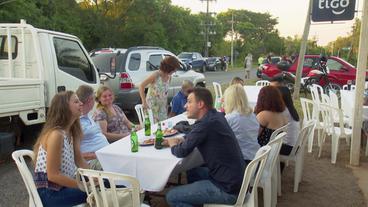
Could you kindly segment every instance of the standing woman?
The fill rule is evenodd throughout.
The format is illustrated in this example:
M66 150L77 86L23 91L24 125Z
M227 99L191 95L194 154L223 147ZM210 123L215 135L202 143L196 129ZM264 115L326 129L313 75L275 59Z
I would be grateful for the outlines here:
M77 182L74 177L77 167L84 168L88 168L88 164L82 158L80 150L80 141L83 136L79 120L82 110L82 104L75 93L71 91L66 91L55 95L51 102L46 122L34 146L34 152L36 156L35 161L34 180L43 205L44 206L71 206L80 204L86 202L86 194L78 189Z
M285 117L286 116L288 120L289 125L288 126L287 133L283 141L282 148L281 146L280 154L284 155L288 155L290 154L293 147L296 143L300 131L300 127L299 116L297 110L295 109L290 90L289 91L288 87L283 86L277 87L280 91L284 102L286 107L286 109L283 113Z
M124 113L120 108L120 107L115 104L113 104L114 100L114 95L112 91L109 87L101 85L98 90L96 94L97 108L96 112L94 116L94 120L99 123L102 132L106 137L110 143L120 139L129 135L133 124L128 119Z
M258 143L262 146L266 145L270 140L272 133L277 129L287 124L288 120L283 113L285 109L285 105L280 92L277 87L271 86L264 86L260 91L258 96L257 103L255 109L255 113L258 121L260 125L258 136Z
M139 91L143 107L143 108L147 109L148 108L152 110L155 123L156 122L161 121L167 119L167 111L168 113L167 105L167 101L170 79L171 81L171 76L176 70L180 66L179 61L176 57L172 56L168 56L161 61L159 70L154 72L141 83L139 87ZM148 85L148 91L146 96L145 94L145 89Z

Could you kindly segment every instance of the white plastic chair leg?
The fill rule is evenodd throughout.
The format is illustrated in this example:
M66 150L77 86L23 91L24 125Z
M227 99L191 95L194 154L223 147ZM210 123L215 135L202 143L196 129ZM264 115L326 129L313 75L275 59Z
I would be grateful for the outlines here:
M339 143L339 137L333 136L331 136L331 163L334 164L336 163L338 149Z
M303 163L301 162L300 158L297 158L296 162L295 163L294 185L294 192L298 192L298 187L301 180L302 174L302 167Z
M276 165L277 169L277 194L278 196L282 196L281 183L281 171L279 157Z
M263 197L264 205L262 206L267 207L271 207L271 203L272 191L272 186L271 182L267 181L266 181L264 185L263 192Z
M277 201L278 182L278 172L276 171L274 171L274 173L271 178L271 181L272 185L271 183L272 188L271 193L271 205L272 207L276 207ZM275 163L278 165L279 165L279 162Z
M366 145L365 156L368 156L368 137L367 139Z
M308 152L311 153L312 152L313 144L314 137L314 133L311 133L308 138Z

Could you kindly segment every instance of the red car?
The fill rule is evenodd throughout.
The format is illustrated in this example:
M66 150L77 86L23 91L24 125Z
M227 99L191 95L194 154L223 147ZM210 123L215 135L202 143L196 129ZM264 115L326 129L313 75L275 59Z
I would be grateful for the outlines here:
M330 82L335 83L341 86L347 84L348 80L355 80L356 76L356 68L352 65L344 60L338 57L330 56L327 61L327 67L329 71L328 76ZM295 74L297 69L298 61L297 57L294 62L288 67L282 70L280 66L276 64L268 64L264 65L262 69L258 73L258 77L264 79L268 79L273 77L283 71L286 71ZM318 65L320 57L320 55L305 55L304 63L302 73L302 77L307 76L310 71L318 69Z

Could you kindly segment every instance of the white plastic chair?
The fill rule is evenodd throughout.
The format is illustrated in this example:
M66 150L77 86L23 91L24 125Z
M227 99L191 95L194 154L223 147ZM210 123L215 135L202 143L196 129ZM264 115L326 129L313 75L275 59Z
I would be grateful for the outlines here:
M275 133L276 131L271 135L276 134L275 138L270 141L267 145L271 147L271 150L268 157L267 158L262 176L260 180L259 185L263 190L264 207L267 207L276 206L277 201L278 181L278 169L280 168L275 165L281 166L279 164L279 155L281 147L283 140L286 135L286 132L282 132L283 131L285 126L287 130L287 124L279 129L283 128L284 128L278 132L282 133Z
M270 138L270 142L275 139L277 135L278 135L282 132L283 132L287 133L289 125L289 123L277 129L272 133ZM275 166L278 168L276 169L277 175L277 192L278 196L280 196L282 195L281 188L281 172L280 165ZM277 156L277 161L279 164L279 156ZM277 196L276 198L275 202L277 200Z
M305 98L300 98L301 106L302 106L303 118L302 126L305 127L309 123L312 121L318 122L318 119L315 117L314 116L313 110L314 106L314 102L312 100ZM314 129L308 136L308 152L311 153L313 148L314 134Z
M145 116L142 104L137 104L136 106L135 104L135 108L139 121L140 125L143 129L144 125ZM148 113L151 124L151 125L154 124L154 120L152 110L150 109L148 109Z
M32 162L33 161L35 157L33 151L29 150L17 150L12 153L12 157L16 164L27 189L29 197L29 207L42 207L43 205L34 182L33 177L30 171L24 158L27 157L31 158Z
M257 189L260 178L263 172L266 161L270 151L271 151L271 147L266 145L260 148L257 152L254 159L249 163L245 171L241 188L236 202L234 205L216 204L205 204L204 207L229 207L233 206L240 207L254 207L258 206L258 196ZM253 180L253 187L251 190L247 190L250 184Z
M339 139L341 138L345 138L348 145L350 144L350 138L352 134L352 130L349 128L345 128L344 126L344 122L342 110L331 106L326 104L321 104L320 109L321 107L322 120L323 118L324 125L326 129L326 133L331 136L331 163L335 164L336 162L338 149L339 147ZM326 136L323 136L321 140L319 140L320 144L320 148L319 150L318 157L320 157L321 156L323 144L325 140ZM334 115L336 113L337 113L339 118L339 122L336 124L339 126L335 126Z
M308 123L307 123L300 132L296 143L293 147L291 153L288 155L280 155L280 161L284 162L289 161L294 161L295 163L294 178L294 192L298 192L299 183L301 182L304 163L304 159L306 140L310 133L314 130L316 121L312 121Z
M316 121L316 125L315 129L317 129L318 140L320 140L324 133L324 128L322 125L323 122L320 117L320 111L319 106L322 102L322 94L324 94L324 90L323 89L320 85L314 84L313 83L310 89L311 89L311 93L313 104L313 116Z
M258 86L266 86L270 85L270 82L267 80L260 80L256 82L255 85Z
M346 83L344 86L343 84L342 90L349 90L348 87L348 86ZM351 85L350 88L350 90L355 90L356 88L356 86L355 85Z
M222 92L221 84L216 82L213 82L213 85L215 93L215 97L218 98L218 97L222 98L223 95Z
M24 158L27 157L31 158L32 163L35 159L34 152L30 150L17 150L12 153L12 157L16 164L27 189L29 197L29 207L43 207L43 205L39 195L30 170ZM84 204L80 204L73 207L82 207L87 206Z
M116 173L84 169L79 168L78 171L79 175L81 175L81 179L83 183L84 190L86 191L88 195L93 195L95 202L94 204L98 207L102 207L115 206L113 207L126 206L132 207L141 206L148 206L144 204L141 204L140 197L140 187L139 182L136 178L126 175ZM128 199L124 199L124 201L131 201L131 203L120 203L117 195L117 191L116 184L122 181L125 183L129 183L129 186L123 190L129 194ZM105 186L104 180L108 180L110 187L108 190ZM89 182L86 180L86 176L89 181L95 181L93 182ZM110 196L107 196L108 192ZM98 193L96 192L101 191Z
M338 96L332 91L329 92L330 102L331 106L335 107L333 108L341 109L338 98ZM348 117L343 113L343 116L344 124L349 124L347 125L352 126L352 123L350 118ZM334 123L339 123L339 115L335 110L333 114L334 118Z

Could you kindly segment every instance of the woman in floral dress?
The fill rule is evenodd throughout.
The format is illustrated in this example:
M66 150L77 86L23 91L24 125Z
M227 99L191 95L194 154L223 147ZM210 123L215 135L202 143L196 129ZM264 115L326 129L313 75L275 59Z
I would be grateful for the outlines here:
M154 72L148 77L140 84L139 91L142 103L144 109L151 109L153 113L154 121L156 122L161 121L167 119L167 101L170 79L171 81L171 76L176 70L180 66L177 58L172 56L168 56L161 61L159 70ZM145 89L148 85L148 91L146 96L145 94Z

